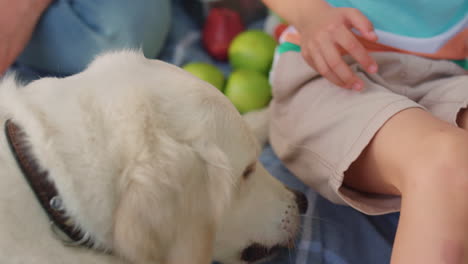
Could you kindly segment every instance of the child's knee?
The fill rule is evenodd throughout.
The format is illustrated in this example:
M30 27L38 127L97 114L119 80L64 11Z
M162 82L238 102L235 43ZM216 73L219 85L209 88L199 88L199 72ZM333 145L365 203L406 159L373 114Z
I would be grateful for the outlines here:
M468 133L461 129L455 127L452 129L430 132L426 135L422 135L419 149L414 153L417 153L413 160L408 160L403 172L407 186L421 185L421 183L428 184L436 184L443 188L444 186L457 189L460 187L468 191Z

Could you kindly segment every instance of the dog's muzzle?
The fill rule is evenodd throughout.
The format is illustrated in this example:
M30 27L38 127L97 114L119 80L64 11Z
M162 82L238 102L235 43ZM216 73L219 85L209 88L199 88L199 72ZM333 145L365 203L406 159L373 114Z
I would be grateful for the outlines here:
M274 255L282 249L288 247L281 245L276 245L271 247L267 247L257 243L254 243L248 247L243 250L241 254L241 260L245 261L249 263L255 262L266 258ZM295 197L295 201L299 212L299 214L305 214L307 210L308 206L308 201L306 196L302 193L298 191L290 189L290 191L294 193Z

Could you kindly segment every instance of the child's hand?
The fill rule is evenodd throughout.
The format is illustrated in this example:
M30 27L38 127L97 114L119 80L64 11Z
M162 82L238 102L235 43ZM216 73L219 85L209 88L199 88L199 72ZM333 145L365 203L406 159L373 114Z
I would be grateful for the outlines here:
M325 78L337 85L349 89L360 90L364 87L364 83L350 68L343 60L338 47L340 47L347 51L363 68L370 73L377 72L377 64L369 54L350 29L354 28L358 30L362 37L370 41L376 41L377 37L373 30L373 26L369 20L357 9L349 8L338 8L330 7L318 17L310 17L301 21L301 23L295 25L301 35L302 54L306 61Z

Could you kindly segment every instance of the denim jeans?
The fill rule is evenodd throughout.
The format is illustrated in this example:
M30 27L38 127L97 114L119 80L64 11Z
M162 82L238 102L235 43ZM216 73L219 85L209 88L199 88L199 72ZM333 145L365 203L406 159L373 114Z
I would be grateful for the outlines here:
M64 76L76 73L84 69L96 55L104 51L123 49L141 49L146 57L153 58L158 55L164 43L170 27L171 9L171 0L59 0L55 0L48 8L41 18L28 45L16 61L14 68L22 78L34 79L44 75Z

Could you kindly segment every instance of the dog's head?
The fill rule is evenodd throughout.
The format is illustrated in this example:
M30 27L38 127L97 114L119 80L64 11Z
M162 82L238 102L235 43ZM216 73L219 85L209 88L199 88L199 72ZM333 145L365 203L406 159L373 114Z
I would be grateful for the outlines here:
M45 79L34 82L17 92L10 91L10 98L17 98L17 102L7 104L16 109L14 115L30 134L30 143L42 166L50 171L51 180L55 183L70 216L75 219L80 228L91 233L97 245L107 248L135 263L208 263L213 259L226 263L249 263L268 257L277 247L290 245L298 230L300 208L304 203L304 197L289 190L269 174L257 160L260 148L254 135L239 113L218 90L174 66L155 60L149 60L134 52L118 52L99 57L82 73L63 79Z

